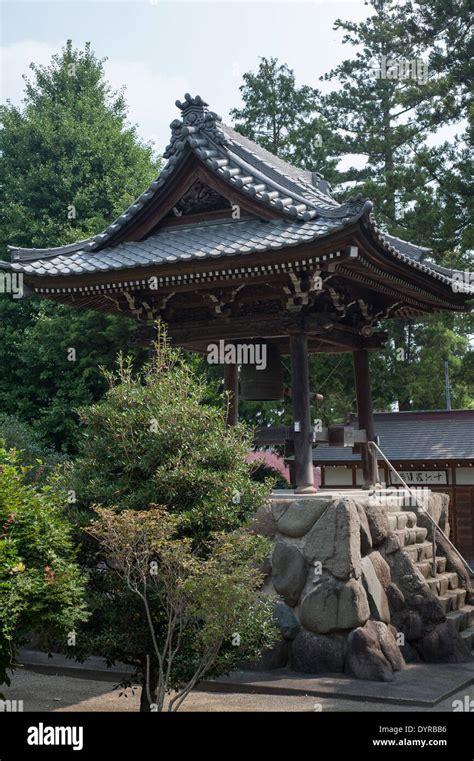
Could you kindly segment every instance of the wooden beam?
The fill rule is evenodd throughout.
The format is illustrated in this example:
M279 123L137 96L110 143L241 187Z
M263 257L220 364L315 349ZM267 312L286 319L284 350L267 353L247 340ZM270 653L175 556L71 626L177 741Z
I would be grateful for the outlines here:
M312 457L312 430L310 412L310 398L308 360L308 341L307 336L300 334L295 334L290 336L291 374L291 379L293 414L293 434L295 465L295 492L306 494L315 493Z
M364 428L367 434L367 441L371 441L375 440L375 435L373 415L373 406L371 388L369 364L367 351L363 349L353 352L353 362L356 393L357 401L358 421L359 429ZM364 483L365 487L373 486L379 481L376 453L370 450L367 444L359 444L361 455Z
M361 336L354 330L342 323L333 322L324 315L313 314L305 317L283 312L273 317L252 315L242 318L217 317L204 322L168 323L169 336L176 345L189 344L193 342L216 341L220 339L241 340L263 337L279 337L280 341L289 348L288 336L302 334L309 338L335 348L339 347L346 351L353 351L359 349L373 349L382 348L387 334L381 333L368 337Z

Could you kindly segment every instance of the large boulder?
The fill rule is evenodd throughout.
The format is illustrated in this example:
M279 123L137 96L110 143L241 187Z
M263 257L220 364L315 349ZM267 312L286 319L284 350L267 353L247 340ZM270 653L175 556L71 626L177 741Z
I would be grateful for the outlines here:
M378 500L368 500L365 507L368 522L371 534L373 546L379 546L387 537L390 530L387 515L387 509L385 505L380 504Z
M284 535L291 537L300 537L307 533L322 515L328 507L330 503L327 498L317 497L304 498L291 502L288 507L282 514L277 523L279 532Z
M392 615L397 612L403 609L405 602L405 598L403 594L399 588L392 582L390 582L386 590L387 599L389 604L389 608Z
M287 499L284 499L276 497L272 497L271 502L272 513L275 520L278 521L280 518L288 508L291 503L291 501Z
M397 632L394 626L386 626L384 623L375 621L369 621L368 624L376 630L380 647L385 657L389 662L393 670L397 671L401 670L405 667L405 663L396 639Z
M372 548L372 539L367 517L366 513L362 505L358 502L356 502L356 507L358 514L360 526L360 540L361 552L362 556L366 555Z
M370 552L368 556L373 566L378 579L385 592L387 592L388 587L391 582L391 576L390 567L387 562L382 556L379 551L373 550L375 551Z
M397 552L401 547L399 536L392 530L388 535L384 542L383 551L386 556Z
M381 651L376 634L364 628L360 627L349 633L347 645L346 671L357 678L366 680L391 682L394 678L393 671L390 664Z
M283 602L277 602L273 610L273 618L283 637L288 640L293 640L300 629L299 623L292 609Z
M364 627L360 627L351 632L348 637L347 646L346 671L360 679L380 681L393 681L393 672L404 668L405 663L392 631L383 623L369 620Z
M428 587L423 576L411 558L405 552L401 551L387 555L387 560L390 566L392 579L402 591L406 599L408 600L415 595L428 591Z
M366 591L372 618L385 623L390 623L390 613L388 601L386 594L376 574L374 567L369 556L362 558L361 564L362 570L362 580Z
M318 635L305 630L301 630L291 645L290 666L296 672L313 674L343 672L346 653L346 637L340 634L326 635Z
M304 554L308 562L321 562L323 569L330 572L335 577L345 580L352 577L359 578L361 570L360 565L361 558L360 545L360 524L356 507L351 499L344 498L334 502L329 507L315 524L306 537L304 548Z
M430 631L426 632L422 639L417 641L415 645L423 660L432 663L462 663L471 661L472 657L470 651L459 634L449 621L444 621L433 626Z
M352 629L366 622L370 615L370 611L366 593L361 582L353 578L343 583L331 577L323 577L315 586L315 588L306 594L301 603L299 613L300 621L305 628L315 633L323 634L338 630Z
M419 654L414 645L405 640L405 643L400 646L400 650L404 659L407 664L416 663L420 662L421 659Z
M397 629L404 634L406 641L411 641L420 639L423 633L424 626L422 617L416 610L405 609L394 614L393 622Z
M274 538L277 532L277 524L273 516L271 504L266 504L259 507L257 511L249 523L248 529L258 535Z
M418 594L413 596L410 600L410 608L419 614L425 626L430 626L431 624L443 622L445 618L445 614L439 601L429 590L425 590Z
M301 592L304 586L306 578L307 568L305 560L301 552L296 546L288 544L279 540L274 547L272 558L272 579L274 588L284 599L289 606L294 607L297 603Z

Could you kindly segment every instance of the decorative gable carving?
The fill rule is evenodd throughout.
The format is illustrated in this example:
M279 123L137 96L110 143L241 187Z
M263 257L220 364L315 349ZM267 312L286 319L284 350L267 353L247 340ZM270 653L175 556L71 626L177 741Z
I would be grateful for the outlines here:
M231 209L231 205L229 201L208 185L204 183L200 180L196 180L180 200L176 204L168 215L168 218L186 216L192 214Z

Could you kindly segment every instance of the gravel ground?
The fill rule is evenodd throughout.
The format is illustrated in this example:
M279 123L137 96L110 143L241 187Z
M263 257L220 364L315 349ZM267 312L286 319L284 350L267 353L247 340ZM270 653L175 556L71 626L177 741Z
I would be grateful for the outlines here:
M23 700L24 711L65 712L117 712L138 711L140 690L136 689L133 696L129 690L128 697L119 697L119 690L113 690L112 683L65 676L47 675L21 670L14 672L11 688L1 687L5 698ZM183 704L180 710L185 711L224 712L230 711L247 712L309 712L317 710L336 712L362 712L381 711L389 713L398 711L425 712L425 708L382 703L300 696L265 695L222 692L221 693L194 691ZM428 710L431 712L452 711L452 702L456 699L464 700L466 695L472 700L474 699L474 684Z

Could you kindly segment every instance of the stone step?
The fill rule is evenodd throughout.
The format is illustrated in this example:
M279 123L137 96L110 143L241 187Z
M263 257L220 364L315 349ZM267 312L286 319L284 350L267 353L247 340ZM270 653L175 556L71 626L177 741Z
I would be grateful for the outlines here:
M445 614L462 609L464 606L466 594L466 590L458 589L449 591L444 595L438 596L438 599Z
M447 594L451 590L457 590L459 586L459 582L458 575L453 572L449 572L442 574L437 574L434 578L432 575L432 566L428 561L424 561L421 563L416 563L425 578L431 592L440 596ZM427 570L429 570L429 575L425 575Z
M416 564L418 568L422 574L426 579L432 577L433 566L431 560L424 560L422 561L417 561ZM436 557L436 565L437 575L440 574L440 575L445 573L446 565L446 557ZM452 573L452 581L450 587L451 589L455 589L458 585L458 579L457 574ZM449 575L452 572L448 572Z
M474 626L474 606L466 605L455 611L452 611L447 614L447 619L450 620L456 630L460 632L473 626Z
M416 545L418 556L417 560L419 562L423 560L429 560L433 558L433 548L432 543L428 541L425 541Z
M394 513L387 513L387 518L390 530L394 531L398 528L397 519L397 515Z
M427 535L427 529L422 527L416 527L412 528L395 529L394 533L399 537L400 545L403 549L403 547L417 544L421 544L425 542Z
M456 572L447 572L444 574L440 574L441 576L445 576L448 578L449 582L449 589L454 590L458 588L459 586L459 578Z
M473 626L474 624L474 605L469 605L467 604L463 606L462 611L466 613L468 618L468 626Z
M470 626L472 627L467 628L460 632L460 636L471 650L474 646L474 626Z
M390 499L386 502L387 512L394 514L405 513L405 514L409 513L411 517L410 516L409 520L413 520L413 515L416 524L416 515L418 508L416 505L409 504L412 498L408 498L405 502L405 506L403 503L403 500L397 499L390 500Z
M387 514L389 525L391 530L401 530L405 528L415 528L417 525L417 518L416 513L410 511L398 510L390 510Z
M412 560L416 563L424 561L430 561L433 556L433 548L431 542L420 542L420 543L404 545L403 547L403 551L410 556Z
M432 562L425 560L420 562L416 561L415 564L418 569L425 579L432 578Z
M467 593L465 589L458 588L449 592L448 594L456 595L457 597L457 607L454 609L458 610L464 607Z

